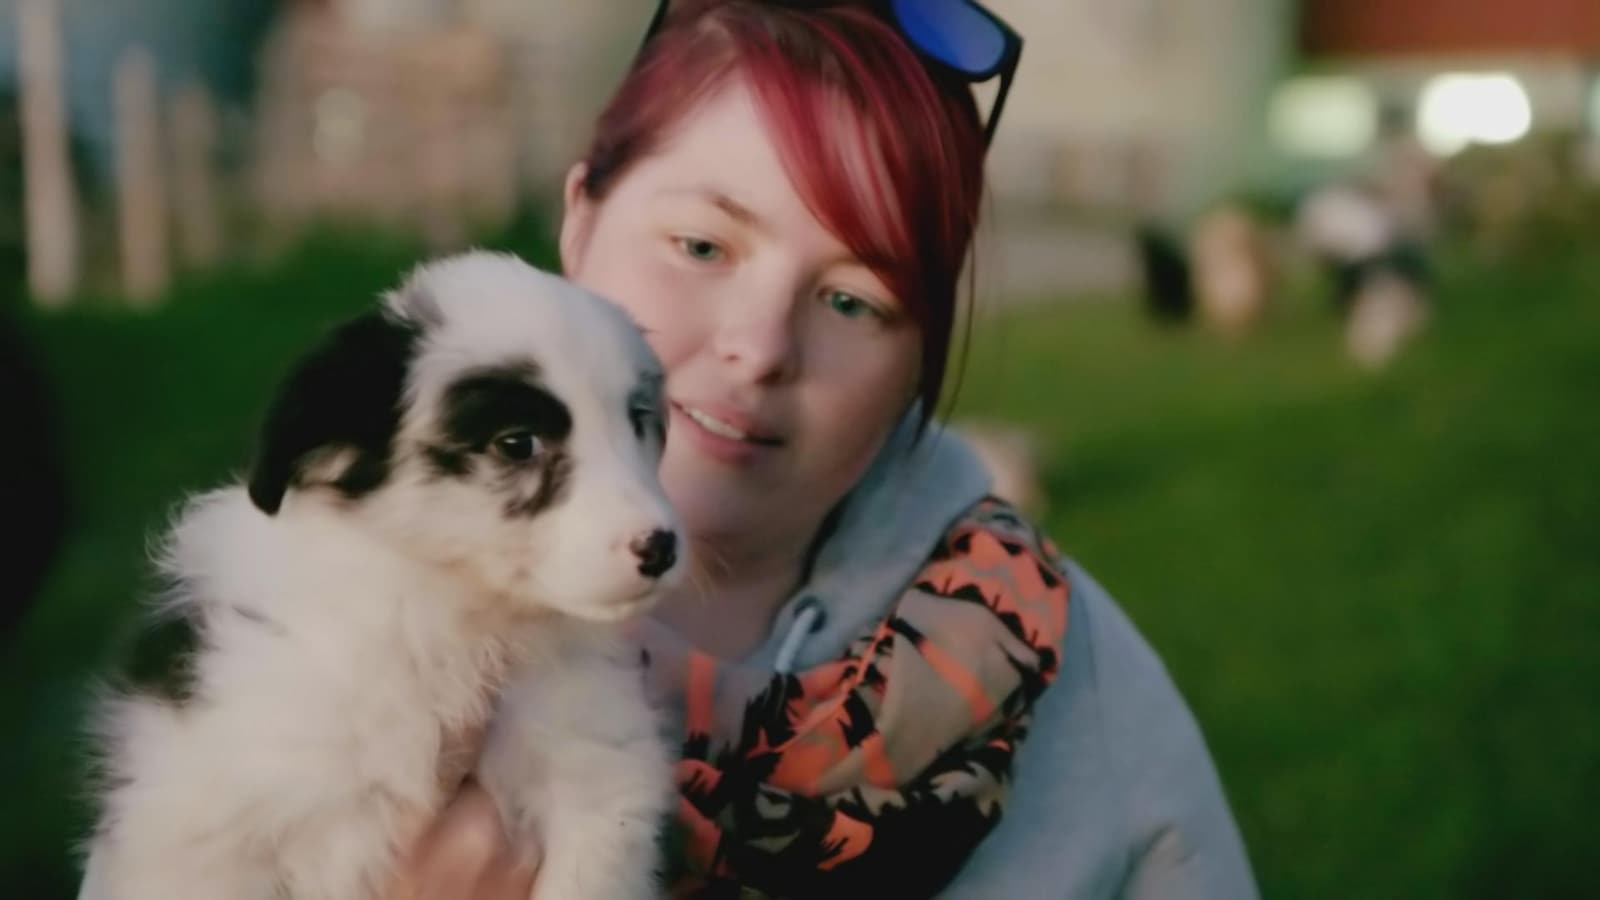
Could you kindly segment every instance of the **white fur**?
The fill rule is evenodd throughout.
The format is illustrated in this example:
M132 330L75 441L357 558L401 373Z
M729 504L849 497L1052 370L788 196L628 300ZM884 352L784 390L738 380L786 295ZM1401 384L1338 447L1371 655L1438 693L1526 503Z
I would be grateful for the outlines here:
M640 576L627 543L644 529L678 527L654 478L659 448L642 447L628 425L625 398L639 371L657 366L640 336L616 309L510 257L475 253L424 268L387 302L394 315L424 323L420 351L409 364L404 411L388 480L368 496L349 501L325 484L348 462L349 453L330 453L272 516L257 509L240 485L192 499L171 529L161 567L179 585L168 603L203 625L193 696L182 705L131 694L109 697L99 720L107 777L82 900L359 900L377 895L402 850L441 807L455 783L442 757L447 737L492 724L477 775L495 797L514 841L536 840L543 852L534 898L641 898L653 896L654 838L671 807L671 756L644 697L637 664L611 623L641 611L686 568L682 560L658 582ZM566 500L533 518L516 520L503 513L505 477L430 478L419 448L439 427L440 401L451 380L470 368L521 361L537 363L540 382L570 407L574 424L568 447L577 464Z

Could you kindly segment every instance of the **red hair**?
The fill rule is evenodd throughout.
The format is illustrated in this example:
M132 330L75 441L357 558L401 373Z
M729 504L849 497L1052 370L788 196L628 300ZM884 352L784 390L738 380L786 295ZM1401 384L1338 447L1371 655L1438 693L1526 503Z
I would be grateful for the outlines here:
M966 82L928 69L895 29L864 6L846 4L800 9L780 4L727 0L709 3L683 3L652 38L599 119L586 159L585 195L598 202L634 162L659 148L675 125L733 77L741 77L754 94L768 130L801 197L820 222L883 280L920 328L923 352L919 391L924 425L936 408L947 365L960 277L972 240L982 196L984 143L975 101Z

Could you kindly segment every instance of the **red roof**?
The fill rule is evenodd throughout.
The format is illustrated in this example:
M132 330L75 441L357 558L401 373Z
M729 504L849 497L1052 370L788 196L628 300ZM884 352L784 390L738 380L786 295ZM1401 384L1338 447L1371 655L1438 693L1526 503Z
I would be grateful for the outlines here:
M1302 50L1311 56L1366 56L1527 52L1555 52L1567 54L1600 54L1600 0L1302 0L1300 39Z

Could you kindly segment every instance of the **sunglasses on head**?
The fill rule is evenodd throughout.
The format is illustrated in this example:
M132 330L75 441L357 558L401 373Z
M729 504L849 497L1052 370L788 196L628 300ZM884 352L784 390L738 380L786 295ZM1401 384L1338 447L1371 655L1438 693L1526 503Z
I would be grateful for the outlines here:
M851 5L867 6L896 28L925 62L975 85L999 77L1001 82L983 128L985 147L992 141L1021 53L1022 37L996 15L971 0L858 0L854 4L844 0L769 0L778 5L805 8ZM685 0L661 0L642 43L647 45L663 26L674 4L692 5ZM711 5L702 1L699 8Z

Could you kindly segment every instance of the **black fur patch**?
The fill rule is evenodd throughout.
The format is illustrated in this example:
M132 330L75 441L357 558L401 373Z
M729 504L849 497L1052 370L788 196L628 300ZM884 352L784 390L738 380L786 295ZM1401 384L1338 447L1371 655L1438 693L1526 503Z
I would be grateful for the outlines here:
M195 685L194 666L197 658L208 646L204 629L191 610L163 611L141 617L138 629L122 655L116 678L119 686L133 693L160 698L175 706L184 706L193 698ZM214 615L235 617L279 635L287 633L281 624L255 609L239 605L230 605L214 609Z
M629 413L629 421L636 439L643 441L645 437L649 416L644 410L637 406L630 406Z
M573 424L568 406L537 383L539 370L531 364L491 368L467 373L450 386L445 395L442 420L443 442L425 448L425 455L434 473L440 477L462 477L472 471L474 455L487 455L495 438L511 430L525 430L537 437L543 446L542 455L528 464L532 468L507 470L508 484L521 483L526 472L538 471L539 483L531 495L515 496L505 504L505 515L517 518L533 517L564 498L574 465L563 444L570 435Z
M194 683L192 667L195 655L203 648L202 635L197 623L189 615L168 613L149 617L141 621L139 630L134 636L124 657L119 677L123 686L142 695L158 697L176 705L186 704L192 698Z
M433 445L424 447L424 455L433 474L441 478L466 476L470 471L470 450L464 448Z
M466 374L449 387L444 398L443 428L445 437L450 444L477 452L485 450L493 438L509 429L525 428L547 443L564 441L570 434L572 423L569 411L565 404L535 383L538 373L537 367L529 365L483 369Z
M570 481L573 468L571 457L558 447L551 450L549 455L541 465L541 474L538 488L532 496L511 501L506 505L506 515L510 518L531 518L554 505L565 497L566 489Z
M300 484L307 464L326 451L344 449L355 451L353 460L332 484L345 497L355 499L379 487L389 475L393 442L401 417L400 405L408 366L419 332L415 325L374 311L343 324L301 360L286 379L270 409L261 434L256 464L248 489L253 502L269 515L277 512L289 487Z
M661 373L648 373L641 374L638 386L630 393L628 417L636 439L643 441L648 435L657 441L658 446L664 446L666 433L666 418L661 403L663 379Z

